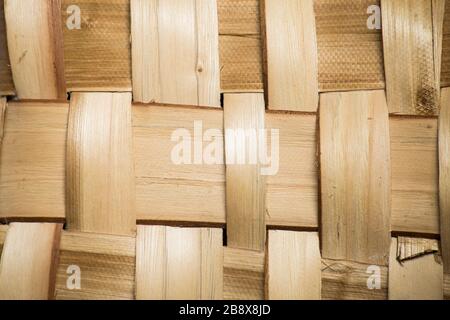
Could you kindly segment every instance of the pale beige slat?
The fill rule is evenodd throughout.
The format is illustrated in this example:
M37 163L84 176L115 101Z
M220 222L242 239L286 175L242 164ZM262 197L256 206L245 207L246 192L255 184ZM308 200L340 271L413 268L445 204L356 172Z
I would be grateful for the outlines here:
M32 299L49 299L53 298L54 274L60 238L61 224L35 223L12 223L9 228L6 237L0 263L0 299L11 299L15 300Z
M321 296L321 259L319 247L319 240L318 233L312 232L296 232L290 231L270 230L268 236L268 258L267 285L268 299L277 300L320 300Z
M63 231L61 237L59 260L57 271L55 295L57 300L90 299L134 299L135 291L135 237L81 232L73 232ZM74 279L79 276L80 288L73 288L77 283ZM75 272L77 266L80 273Z
M225 157L226 161L226 193L227 223L227 239L229 247L258 250L263 250L265 246L265 177L263 173L263 165L258 153L264 146L264 142L259 139L259 134L264 128L264 99L263 94L247 93L249 94L224 94Z
M149 1L141 0L131 0L132 57L133 83L134 102L155 102L220 107L220 77L219 62L217 5L215 0L210 1L194 0L177 0L167 1L153 0Z
M65 150L67 131L68 103L44 102L10 102L7 106L5 117L5 124L0 163L0 218L25 218L32 219L41 218L64 219L65 215L64 189L65 185Z
M405 260L400 263L397 259L400 250L416 251L413 247L417 245L415 241L407 238L392 238L390 253L389 272L389 300L439 300L443 299L443 269L441 260L438 253L426 254L422 256L413 257L409 260ZM431 242L436 242L434 246L438 246L437 240L427 240ZM404 248L412 245L412 248Z
M318 69L317 46L313 0L289 0L281 2L276 0L264 0L266 34L268 91L268 108L276 110L316 111L318 104Z
M334 93L321 94L320 104L320 147L322 218L322 253L324 258L346 260L383 265L387 265L388 258L390 230L390 163L388 115L384 91L364 91L360 92Z
M221 224L225 223L225 170L223 152L223 110L214 108L192 108L161 106L133 106L133 139L136 182L136 200L137 220L144 221L182 221ZM204 153L209 145L217 145L217 162L209 164L202 158L196 162L193 152L194 144L199 145L203 144L201 148ZM185 142L190 145L186 148L193 151L186 151L180 153L191 153L186 162L178 163L178 155L176 160L172 155L178 146ZM212 134L210 142L203 139L207 132Z
M442 253L444 267L444 271L446 274L450 274L450 88L443 88L441 92L441 111L439 121L439 199L440 221L440 230Z
M439 234L438 171L438 163L437 118L421 118L390 116L390 123L392 192L391 230L397 232L404 232L434 234Z
M136 299L221 299L223 294L223 263L222 230L210 228L175 228L163 226L138 226L136 249Z
M22 99L65 99L65 86L63 60L61 20L60 15L60 0L27 0L21 1L5 0L4 5L9 54L13 78L18 97Z
M383 28L383 41L386 78L386 85L389 113L413 115L434 115L439 113L439 94L437 85L435 64L440 62L435 60L434 45L433 41L439 41L433 38L433 23L432 0L401 0L395 1L381 0Z
M132 146L131 109L131 93L73 93L71 97L68 131L67 154L67 220L69 230L89 232L120 234L135 234L135 215L134 208L135 200Z

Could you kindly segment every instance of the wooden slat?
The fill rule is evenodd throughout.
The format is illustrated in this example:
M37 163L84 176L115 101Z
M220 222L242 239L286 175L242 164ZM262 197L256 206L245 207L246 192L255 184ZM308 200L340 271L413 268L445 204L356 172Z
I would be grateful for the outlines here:
M131 0L133 69L133 96L135 102L156 102L178 104L209 106L220 106L220 80L218 38L218 24L216 0L206 1L193 0L189 1L181 0L164 1L156 0Z
M223 262L222 229L196 228L174 228L162 226L138 226L136 249L136 299L221 299L223 294Z
M439 123L439 199L440 221L440 232L444 270L445 274L450 274L450 88L443 88L441 94L441 109Z
M443 283L444 299L446 300L450 300L450 274L444 273L444 285Z
M88 299L134 299L135 265L135 237L62 231L59 260L57 272L55 296L57 300ZM74 287L77 283L74 277L79 277L80 288ZM75 272L77 266L80 273Z
M14 94L14 85L12 77L10 64L8 50L7 46L6 31L4 9L4 0L0 0L0 95L10 95Z
M318 227L318 190L317 143L316 116L307 114L280 113L266 112L265 119L269 137L272 130L279 130L279 169L276 174L267 176L266 193L266 224L271 226L298 227Z
M135 216L134 207L135 201L132 144L131 111L131 93L74 93L71 97L68 130L67 155L67 220L69 230L78 231L117 234L135 234Z
M386 85L389 113L413 115L434 115L439 113L439 95L435 72L434 42L433 34L432 0L401 0L395 1L381 0L383 27L383 43L386 74Z
M264 252L224 247L224 284L224 294L223 298L227 300L264 300L264 286L265 256Z
M318 75L317 46L313 0L291 0L280 2L276 0L264 0L266 35L267 69L268 75L268 108L278 110L311 111L316 111L318 104Z
M388 266L379 266L346 261L322 259L322 299L329 300L386 300L388 297ZM368 286L369 282L371 286L376 286L371 289ZM376 287L378 279L379 281L379 288Z
M387 265L389 248L390 200L390 165L388 116L384 91L367 91L365 92L329 93L321 94L320 121L320 149L322 213L322 253L324 258L346 260L383 265Z
M450 87L450 4L446 3L444 10L444 16L442 36L443 36L442 41L442 49L441 79L440 77L442 87Z
M275 231L269 231L268 238L268 255L267 286L268 299L277 300L320 300L321 296L321 259L319 247L319 238L317 233L309 232Z
M0 97L0 154L1 152L1 145L3 140L4 130L5 119L6 107L6 98L4 98Z
M417 255L417 245L423 246L423 241L418 242L414 239L408 238L392 238L389 267L389 300L439 300L443 299L443 272L442 263L437 253L425 253L422 255ZM398 261L402 251L415 253L410 258L404 257L402 262ZM435 242L434 247L439 247L437 240L427 240L430 242Z
M9 102L7 107L2 148L0 162L0 218L11 218L32 219L41 218L64 219L65 215L64 189L65 183L65 150L67 129L68 109L68 103L42 102Z
M439 234L438 187L438 164L437 119L431 118L418 118L390 117L391 158L392 184L392 222L391 227L392 231L418 233Z
M4 6L9 54L13 78L18 97L24 99L65 99L65 86L63 60L62 37L60 18L60 0L47 1L43 0L27 0L21 1L5 0Z
M263 142L259 138L260 131L264 129L264 99L263 94L253 93L243 94L225 94L224 99L225 158L226 162L226 197L227 219L227 239L229 247L258 250L263 250L265 246L265 178L262 174L263 165L259 156L259 151L264 147Z
M12 223L9 228L7 234L1 258L0 269L0 299L11 299L15 300L20 299L37 299L41 300L53 298L54 282L60 237L61 224L34 223Z
M441 80L442 58L442 51L444 24L446 0L432 0L433 37L434 64L435 70L435 77L436 87L438 91L437 93L440 100L440 92Z
M9 227L8 225L0 225L0 258L2 252L4 243L6 238L7 231Z
M62 0L61 14L62 18L64 43L64 65L68 91L131 91L131 56L130 33L130 0L102 0L98 1L86 0ZM81 22L80 29L69 29L66 24L67 20L72 21L73 11L67 9L73 5L77 5L81 13Z
M188 162L177 164L172 157L175 147L186 141L189 145L188 150L193 150L194 141L198 147L203 140L203 134L208 130L213 129L215 133L213 141L203 141L203 150L211 143L217 142L219 153L223 148L223 112L219 109L171 107L163 106L133 106L133 137L136 183L136 201L137 219L151 221L183 221L207 223L225 223L225 168L222 154L222 163L208 164L200 158L196 165L193 152L188 157ZM195 132L195 120L199 126L199 133ZM188 135L185 140L177 133L184 133Z

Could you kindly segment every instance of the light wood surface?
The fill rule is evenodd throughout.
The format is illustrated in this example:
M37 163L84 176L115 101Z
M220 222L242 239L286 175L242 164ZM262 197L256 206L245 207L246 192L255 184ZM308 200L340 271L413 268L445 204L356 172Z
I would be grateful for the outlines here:
M68 129L67 158L66 168L67 176L67 220L69 230L101 233L122 234L135 234L135 213L134 209L135 201L132 144L131 111L131 93L74 93L71 97Z
M268 108L276 110L316 111L318 106L318 68L317 45L315 25L314 0L289 0L281 2L276 0L264 0L267 62Z
M60 20L60 0L26 0L22 1L4 0L4 7L9 55L14 83L18 97L22 99L65 99L65 87L62 42L62 34Z
M265 177L262 173L262 164L259 155L264 142L259 138L260 130L264 130L264 99L263 94L248 93L250 94L224 94L224 119L225 141L226 176L227 240L230 247L263 251L265 245Z
M223 294L223 263L222 230L210 228L174 228L163 226L138 226L136 245L136 299L221 299Z
M317 232L296 232L288 231L270 230L268 234L268 268L266 277L267 293L267 298L274 300L320 300L321 296L321 259L319 247L319 237Z
M389 248L390 228L390 180L389 123L384 91L364 91L362 92L332 93L321 94L320 119L320 148L322 219L321 240L323 258L387 265Z
M7 45L7 41L5 21L4 8L4 0L0 0L0 95L10 95L14 94L14 85L12 77L10 64L8 50Z
M0 225L0 256L1 258L1 254L6 237L7 231L9 227L9 225Z
M155 102L177 104L208 106L220 106L220 77L219 62L217 5L215 0L210 1L192 0L188 1L182 0L163 1L157 0L131 0L131 16L133 64L133 96L135 102Z
M55 267L58 251L60 238L61 224L40 223L12 223L8 229L0 263L0 299L25 300L45 300L53 297L54 280L56 268Z

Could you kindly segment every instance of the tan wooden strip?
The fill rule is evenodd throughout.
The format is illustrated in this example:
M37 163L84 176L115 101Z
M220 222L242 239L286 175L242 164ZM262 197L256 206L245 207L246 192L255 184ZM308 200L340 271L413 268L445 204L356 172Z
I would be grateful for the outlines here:
M321 296L321 259L319 247L319 240L318 233L308 232L276 231L269 231L268 238L268 255L267 286L268 299L283 300L320 300Z
M224 99L225 154L226 164L226 197L227 219L227 239L229 247L258 250L263 250L265 246L265 186L264 165L260 156L261 151L265 146L260 134L264 128L264 99L263 94L248 93L250 94L225 94ZM272 156L278 157L278 153Z
M218 38L218 24L216 0L209 1L193 0L189 1L131 0L133 69L133 96L135 102L157 102L175 104L210 106L220 106L220 80ZM182 41L178 40L181 33L183 37Z
M174 228L163 226L138 226L136 249L136 299L221 299L223 294L223 262L222 229L196 228Z
M272 155L272 167L278 167L276 174L267 176L266 193L266 224L272 226L303 227L318 227L318 172L316 154L317 156L317 142L316 115L293 113L266 112L265 119L269 137L278 131L279 135L279 163L275 163L277 159ZM275 137L271 144L276 142Z
M56 270L55 266L57 259L62 224L34 223L12 223L8 230L0 262L0 299L11 299L15 300L30 299L38 299L40 300L53 298L54 280Z
M401 0L397 1L381 0L383 27L383 41L386 76L386 85L389 113L413 115L437 115L439 110L438 90L435 72L432 4L432 0Z
M398 261L398 257L401 253L401 251L416 252L418 249L413 247L418 245L423 246L421 242L418 243L407 238L392 238L389 267L389 300L439 300L443 299L443 269L441 260L439 254L433 252L428 254L411 256L411 258L402 261ZM432 247L438 247L437 240L427 240L434 243Z
M436 88L438 88L437 93L440 99L441 73L442 65L442 51L444 23L446 0L432 0L433 30L434 60Z
M88 299L134 299L135 283L135 237L78 232L72 232L62 231L59 260L57 272L55 296L57 300Z
M388 116L384 91L367 91L365 92L329 93L321 94L320 121L320 143L322 218L322 253L324 258L345 260L386 265L388 260L390 213L390 165Z
M346 261L322 259L322 299L329 300L386 300L388 297L388 267Z
M450 5L446 2L444 10L444 16L442 36L443 36L442 41L442 46L441 75L441 79L440 77L442 87L450 87Z
M65 181L65 150L67 130L68 108L68 103L42 102L10 102L7 106L0 164L0 218L55 218L64 219L65 215L64 189Z
M1 146L3 138L4 132L5 117L6 109L6 98L4 98L0 97L0 154L1 152Z
M138 220L180 221L221 223L225 223L225 171L223 149L223 111L219 109L170 107L166 106L133 106L133 137L136 183L136 206ZM195 147L197 151L197 157L192 152ZM203 154L209 155L204 160Z
M0 258L2 252L4 243L6 238L7 231L9 227L8 225L0 225Z
M5 0L4 5L9 54L13 78L18 97L22 99L65 99L65 87L62 44L62 34L60 22L60 0L47 1L43 0L27 0L21 1Z
M291 0L280 2L276 0L264 0L264 10L265 14L268 84L268 108L278 110L311 111L316 111L318 104L318 73L317 46L313 0Z
M439 121L439 199L440 221L440 231L443 261L445 273L450 274L450 88L443 88L441 92L441 111Z
M99 1L85 0L62 0L61 12L63 29L64 45L64 65L68 91L131 91L131 56L130 33L130 0L103 0ZM76 25L78 11L79 7L80 29Z
M392 222L391 227L392 231L435 234L439 234L438 187L438 164L437 119L431 118L418 118L390 117L391 158L392 184Z
M7 45L6 32L5 20L4 9L4 0L0 0L0 95L10 95L14 94L14 90L15 90L13 81L12 76Z
M450 274L444 273L444 285L443 283L444 299L446 300L450 300Z
M71 97L68 130L67 155L67 220L69 230L78 231L117 234L135 234L135 216L134 207L135 201L132 144L131 111L131 93L74 93Z
M227 300L264 300L264 284L265 262L265 254L263 252L225 247L223 248L224 254L224 296L223 298Z

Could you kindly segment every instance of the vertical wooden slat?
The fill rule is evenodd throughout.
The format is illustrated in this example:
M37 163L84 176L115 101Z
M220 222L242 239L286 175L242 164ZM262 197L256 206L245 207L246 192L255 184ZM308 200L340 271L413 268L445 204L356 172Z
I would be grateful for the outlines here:
M269 231L268 238L268 254L267 289L268 299L285 300L320 300L321 296L321 259L319 247L319 238L317 233L309 232L273 231Z
M62 34L60 12L60 0L26 0L22 1L6 0L4 5L9 54L13 77L18 97L24 99L64 99L66 92L63 67Z
M225 156L226 164L226 193L227 223L227 239L229 247L258 250L263 250L265 245L265 178L261 173L261 165L258 153L263 146L259 136L260 132L264 129L264 99L263 94L248 93L250 94L225 94L224 101Z
M398 114L421 115L434 115L439 113L439 89L437 85L435 64L440 62L435 60L434 42L437 43L438 39L433 39L433 23L432 0L381 0L382 11L384 55L386 78L386 86L389 112ZM436 32L436 36L441 35Z
M311 111L316 111L318 103L318 73L317 46L313 0L289 0L280 2L276 0L264 0L264 9L265 13L268 83L268 108L278 110Z
M14 85L12 77L10 64L7 45L7 41L5 21L4 8L4 0L0 0L0 95L10 95L14 94Z
M131 104L131 93L74 93L71 98L68 131L67 154L67 220L69 229L75 231L93 232L119 234L135 234L135 219L134 204L135 200L134 185L134 177L132 153Z
M62 224L32 223L12 223L9 228L7 233L0 264L0 299L49 299L53 298L57 256L59 248L60 232L62 228Z
M218 24L216 0L209 1L195 0L173 0L167 1L153 0L149 1L139 0L131 0L133 75L133 93L134 101L209 106L220 107L220 78L218 44Z
M365 92L331 93L321 94L320 121L320 144L322 211L322 253L324 258L349 260L386 265L388 260L390 223L390 166L388 117L384 91L367 91Z
M136 299L221 299L223 292L223 264L222 229L198 228L175 228L163 226L138 226L137 231L136 254Z
M443 274L442 263L438 254L439 243L435 240L404 238L401 237L397 238L393 238L391 243L389 267L389 300L423 300L427 299L434 300L441 300L443 297Z
M0 154L1 152L1 145L3 140L4 128L5 117L6 107L6 98L1 98L0 96Z

